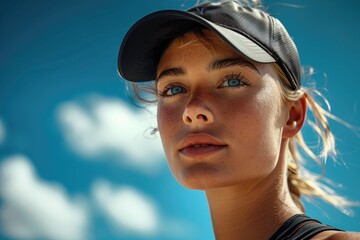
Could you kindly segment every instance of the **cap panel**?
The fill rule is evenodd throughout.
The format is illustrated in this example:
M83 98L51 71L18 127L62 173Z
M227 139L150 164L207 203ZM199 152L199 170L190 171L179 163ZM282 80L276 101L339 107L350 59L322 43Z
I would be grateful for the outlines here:
M278 63L290 80L296 89L301 87L300 65L300 61L298 52L296 47L291 38L280 21L273 17L273 26L274 30L272 32L272 36L271 47L279 56L282 61L279 61Z

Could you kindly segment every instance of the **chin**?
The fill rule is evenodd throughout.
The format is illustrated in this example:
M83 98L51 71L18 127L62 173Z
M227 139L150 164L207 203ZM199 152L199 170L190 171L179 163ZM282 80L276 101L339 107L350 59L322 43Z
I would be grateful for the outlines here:
M197 163L185 169L176 177L179 183L186 188L190 189L201 190L205 190L213 188L223 187L224 176L219 176L221 175L218 169L209 164L205 163Z

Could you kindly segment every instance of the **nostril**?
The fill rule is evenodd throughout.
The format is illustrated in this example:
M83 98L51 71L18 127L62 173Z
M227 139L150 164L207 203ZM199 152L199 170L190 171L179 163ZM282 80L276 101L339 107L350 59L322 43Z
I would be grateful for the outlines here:
M209 120L208 119L206 115L202 114L198 114L197 117L197 119L201 119L205 121Z
M187 115L186 120L189 124L190 123L192 122L192 119L188 116Z
M187 107L184 111L182 115L182 120L185 124L190 126L191 125L197 126L203 124L210 124L214 122L214 117L212 113L213 112L211 112L205 108L203 108L197 107L199 108L191 107Z

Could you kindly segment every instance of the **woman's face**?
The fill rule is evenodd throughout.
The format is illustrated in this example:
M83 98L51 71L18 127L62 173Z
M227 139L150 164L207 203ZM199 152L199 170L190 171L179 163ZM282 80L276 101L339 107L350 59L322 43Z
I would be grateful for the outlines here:
M250 181L259 181L271 175L277 165L282 139L282 129L288 116L288 112L282 101L275 71L270 64L260 64L246 59L234 51L211 32L205 30L206 40L193 33L188 33L173 42L164 53L157 68L158 107L158 126L168 163L174 176L185 187L197 189L207 189L242 184Z

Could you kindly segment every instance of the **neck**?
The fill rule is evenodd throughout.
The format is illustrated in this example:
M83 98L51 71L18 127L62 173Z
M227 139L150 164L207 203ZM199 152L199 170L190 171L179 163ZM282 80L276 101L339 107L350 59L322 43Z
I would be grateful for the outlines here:
M276 230L290 217L301 212L294 203L290 195L287 185L286 176L280 175L275 176L281 172L287 171L277 171L276 170L267 177L255 183L248 184L244 184L237 186L207 190L206 194L210 209L215 236L217 240L238 239L269 239Z

